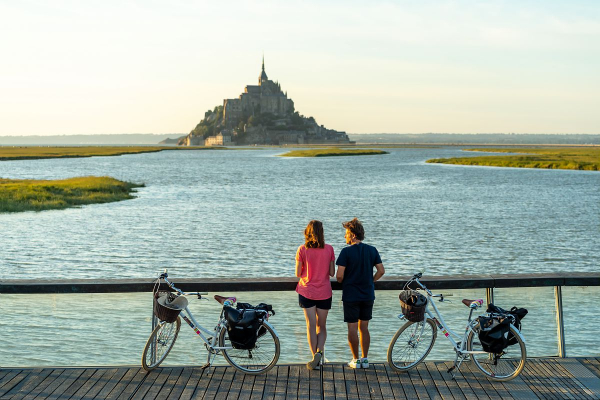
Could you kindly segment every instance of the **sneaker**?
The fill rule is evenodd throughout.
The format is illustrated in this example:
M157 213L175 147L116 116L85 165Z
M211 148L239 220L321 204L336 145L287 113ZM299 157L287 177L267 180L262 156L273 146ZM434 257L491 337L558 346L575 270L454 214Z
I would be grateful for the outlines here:
M348 367L355 369L360 369L362 364L360 359L352 359L351 361L347 363Z
M310 369L314 370L319 369L320 364L322 359L322 353L320 352L316 352L313 357L313 359L309 362L307 364L307 368Z
M369 365L368 358L364 357L360 360L361 366L361 368L366 369L370 368L369 367Z

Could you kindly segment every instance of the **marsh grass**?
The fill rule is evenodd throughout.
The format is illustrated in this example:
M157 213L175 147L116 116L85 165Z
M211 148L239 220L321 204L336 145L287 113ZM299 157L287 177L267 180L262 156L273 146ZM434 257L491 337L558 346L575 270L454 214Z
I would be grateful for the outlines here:
M379 150L357 149L329 148L325 149L296 150L280 155L283 157L320 157L343 156L375 155L384 154L388 154L388 152Z
M0 161L17 160L45 159L50 158L73 158L103 156L117 156L127 154L136 154L156 152L167 150L221 150L225 148L221 147L183 147L161 146L64 146L49 147L37 146L16 146L6 147L0 146Z
M600 147L578 147L576 148L534 148L500 149L485 148L479 149L470 149L467 151L473 151L509 153L523 153L518 155L492 156L449 158L435 159L427 160L428 163L438 163L464 165L493 166L500 167L529 168L558 169L585 170L600 171Z
M131 194L135 188L145 185L125 182L109 177L99 177L89 176L58 180L24 180L0 179L0 213L62 209L89 204L113 202L134 198Z

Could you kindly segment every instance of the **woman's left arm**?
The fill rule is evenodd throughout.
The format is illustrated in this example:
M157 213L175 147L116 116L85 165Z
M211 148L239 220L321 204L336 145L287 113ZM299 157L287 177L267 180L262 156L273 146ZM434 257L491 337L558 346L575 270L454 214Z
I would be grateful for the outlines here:
M329 274L332 278L335 274L335 268L334 261L330 261L329 270Z

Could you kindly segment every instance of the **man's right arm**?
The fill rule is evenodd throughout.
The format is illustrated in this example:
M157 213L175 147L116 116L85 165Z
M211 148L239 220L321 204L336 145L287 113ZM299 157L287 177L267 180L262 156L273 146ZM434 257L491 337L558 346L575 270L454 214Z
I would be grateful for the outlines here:
M381 263L375 264L376 272L374 276L373 279L374 282L378 280L385 274L385 270L383 264Z

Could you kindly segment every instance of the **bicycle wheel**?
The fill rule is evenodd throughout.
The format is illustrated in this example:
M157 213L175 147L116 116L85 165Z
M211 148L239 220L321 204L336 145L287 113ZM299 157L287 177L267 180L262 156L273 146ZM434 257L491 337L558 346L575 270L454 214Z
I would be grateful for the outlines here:
M512 325L510 325L510 333L515 336L518 342L517 344L509 346L500 354L483 353L471 354L472 359L479 370L493 380L498 381L508 381L519 375L523 369L526 362L526 349L525 344L518 330ZM469 334L467 341L467 350L472 351L484 352L478 337L479 331L478 324Z
M142 358L142 368L147 371L151 371L160 365L168 355L176 340L182 323L179 316L176 321L172 323L163 322L159 322L151 334L144 348Z
M235 349L232 346L228 336L227 328L223 327L219 335L219 347L226 347L228 349L222 350L224 357L231 366L247 374L251 374L255 375L267 372L275 365L278 360L280 353L280 342L274 330L267 322L263 322L259 330L265 329L267 331L258 337L255 347L251 350Z
M390 367L398 371L405 371L415 367L424 360L431 350L435 342L437 334L437 328L431 319L427 319L417 323L408 321L399 329L391 341L388 348L387 357Z

